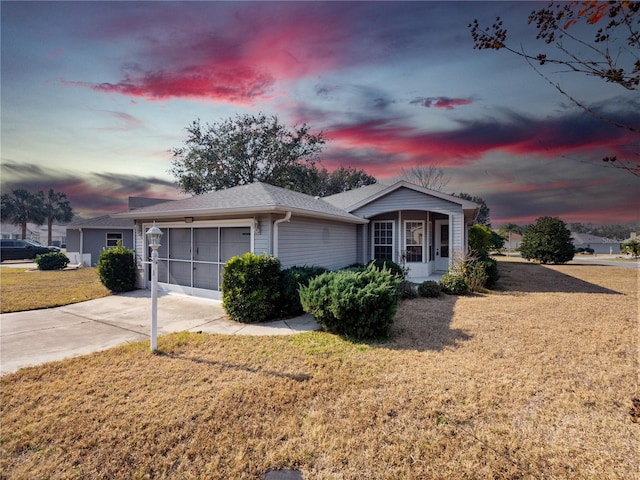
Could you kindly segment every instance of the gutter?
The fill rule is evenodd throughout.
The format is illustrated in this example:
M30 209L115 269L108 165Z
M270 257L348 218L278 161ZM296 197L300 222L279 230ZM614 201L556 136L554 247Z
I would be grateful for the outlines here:
M274 221L273 228L274 241L273 252L274 257L278 258L279 250L279 224L285 222L289 222L291 218L292 213L291 211L287 211L284 218Z

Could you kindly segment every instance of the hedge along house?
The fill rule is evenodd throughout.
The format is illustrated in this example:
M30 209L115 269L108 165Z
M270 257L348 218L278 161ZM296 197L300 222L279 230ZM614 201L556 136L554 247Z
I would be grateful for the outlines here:
M355 263L365 263L375 258L390 259L398 263L406 262L410 279L421 281L435 271L446 271L453 257L452 252L466 250L467 229L477 214L479 205L403 182L388 186L377 184L324 198L315 197L258 182L117 214L113 217L135 220L135 244L139 267L139 286L144 288L149 284L150 270L142 266L151 257L144 234L154 222L164 233L159 251L159 284L162 289L219 299L224 263L233 256L247 252L271 254L280 259L283 268L299 265L313 265L336 269Z

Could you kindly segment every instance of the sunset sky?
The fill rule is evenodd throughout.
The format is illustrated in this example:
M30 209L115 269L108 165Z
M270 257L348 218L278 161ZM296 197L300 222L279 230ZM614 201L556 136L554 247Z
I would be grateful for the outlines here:
M172 148L180 146L186 137L185 127L198 117L204 123L218 122L239 114L274 113L285 125L307 124L330 139L320 159L328 171L342 165L363 169L388 184L406 167L439 164L451 179L445 193L465 192L486 199L494 227L509 221L524 225L543 215L557 216L567 222L623 223L640 221L640 179L620 169L608 168L600 159L610 154L631 162L639 162L640 136L590 117L538 75L523 59L502 51L474 51L468 24L476 18L485 26L501 15L509 29L511 43L535 54L541 49L534 27L526 25L529 12L546 4L506 2L158 2L1 2L1 178L3 194L19 186L33 191L50 188L67 193L76 213L89 217L125 209L128 195L177 198L180 194L170 173ZM637 92L554 68L544 71L593 110L640 128L640 99Z

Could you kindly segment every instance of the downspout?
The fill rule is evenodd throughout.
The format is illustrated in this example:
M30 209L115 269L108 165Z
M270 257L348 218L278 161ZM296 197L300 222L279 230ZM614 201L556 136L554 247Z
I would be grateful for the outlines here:
M79 261L81 266L84 266L83 255L83 232L82 228L79 228L80 238L80 256Z
M274 221L273 230L274 240L273 253L274 257L278 258L279 252L279 227L278 229L279 224L285 222L289 222L291 218L292 213L291 211L287 211L284 218Z

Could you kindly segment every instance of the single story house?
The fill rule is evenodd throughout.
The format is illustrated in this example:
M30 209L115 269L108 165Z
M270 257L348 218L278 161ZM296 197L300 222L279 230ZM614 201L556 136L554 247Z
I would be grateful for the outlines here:
M576 233L572 232L571 236L573 244L576 249L581 248L589 248L593 249L595 254L620 254L620 241L584 233Z
M125 218L115 218L111 214L98 217L74 221L66 226L66 236L67 242L66 253L72 264L83 264L89 266L94 266L98 263L101 252L106 248L113 248L119 244L134 250L134 220ZM129 211L160 203L170 202L171 200L141 197L128 197L128 204Z
M230 257L248 252L270 254L279 258L283 267L314 265L336 270L353 263L365 263L373 259L389 259L408 267L410 280L421 281L436 272L445 272L451 264L455 255L467 251L468 227L473 224L480 208L475 203L401 181L391 185L374 184L323 198L311 196L259 182L114 214L112 218L134 221L134 247L139 266L138 287L147 288L150 280L149 260L151 255L144 233L155 223L164 233L159 251L159 285L161 289L220 299L223 265Z
M98 262L101 252L106 248L112 248L120 244L128 248L134 248L134 221L130 219L113 218L110 214L98 217L74 222L67 226L67 256L73 264L82 264L88 266L95 266Z

